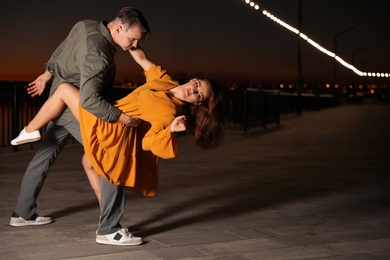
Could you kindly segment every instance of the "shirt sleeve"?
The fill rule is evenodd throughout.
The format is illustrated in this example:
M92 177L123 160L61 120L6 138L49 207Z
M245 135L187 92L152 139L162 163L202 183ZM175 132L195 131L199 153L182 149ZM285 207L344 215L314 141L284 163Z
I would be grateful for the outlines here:
M110 70L109 66L113 65L108 64L106 60L99 56L92 55L88 55L81 61L80 68L81 79L80 82L80 104L82 108L83 108L104 121L109 122L114 120L120 115L121 111L112 104L107 101L104 97L103 94L105 90L108 86L107 85L112 83L107 82L107 77L106 72Z
M75 29L76 31L77 29L77 27L80 26L81 22L77 22L73 27L66 38L61 43L52 54L49 60L49 61L46 62L44 66L46 70L47 70L53 75L56 73L55 68L55 64L57 60L58 56L59 57L69 40L69 38L73 37Z
M61 53L65 45L66 41L66 38L56 49L51 56L49 60L44 65L45 69L48 70L53 76L55 73L55 64L58 57Z

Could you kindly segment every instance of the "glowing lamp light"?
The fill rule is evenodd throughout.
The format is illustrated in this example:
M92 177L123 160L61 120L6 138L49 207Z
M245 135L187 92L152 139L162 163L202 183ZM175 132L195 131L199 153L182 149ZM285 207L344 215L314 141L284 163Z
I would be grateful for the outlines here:
M363 72L359 70L352 65L346 62L340 57L320 45L301 32L297 29L268 12L267 10L262 10L262 14L280 25L286 29L298 35L304 40L317 49L327 55L333 58L345 67L351 70L355 73L360 76L377 77L389 77L390 75L389 73L373 72ZM245 0L246 3L257 10L261 9L260 8L259 5L254 2L249 0Z

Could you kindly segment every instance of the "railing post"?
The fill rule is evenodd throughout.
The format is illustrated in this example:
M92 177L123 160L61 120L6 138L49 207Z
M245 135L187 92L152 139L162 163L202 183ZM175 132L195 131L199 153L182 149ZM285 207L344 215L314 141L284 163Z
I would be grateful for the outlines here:
M264 91L261 91L262 100L263 104L262 106L263 106L262 123L263 130L267 128L267 123L268 103L268 93Z
M243 116L244 132L246 133L248 129L248 109L249 111L248 104L248 96L247 98L248 92L246 87L244 90L243 100L244 98L243 107Z
M281 92L279 91L277 95L278 96L277 99L277 118L278 116L277 123L279 127L280 125L281 109Z
M19 97L16 83L14 86L13 97L12 119L12 125L11 123L12 131L12 138L14 138L18 136L19 132L18 133L19 125ZM18 146L13 146L13 151L16 152L18 151Z

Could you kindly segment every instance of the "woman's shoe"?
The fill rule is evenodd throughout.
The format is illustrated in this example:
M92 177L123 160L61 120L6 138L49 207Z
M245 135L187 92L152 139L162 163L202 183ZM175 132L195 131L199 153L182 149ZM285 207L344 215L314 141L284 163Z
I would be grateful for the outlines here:
M41 139L41 136L39 130L34 131L29 133L25 131L25 127L20 133L17 138L16 138L11 141L11 145L19 145L23 144L37 141Z

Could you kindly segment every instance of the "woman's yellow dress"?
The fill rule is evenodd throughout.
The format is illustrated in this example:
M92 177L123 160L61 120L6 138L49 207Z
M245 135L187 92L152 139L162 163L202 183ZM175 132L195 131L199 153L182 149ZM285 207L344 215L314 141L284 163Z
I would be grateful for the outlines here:
M144 72L147 82L114 104L127 115L138 117L144 121L136 128L126 126L117 122L104 122L79 106L79 115L81 132L85 154L89 159L97 173L116 185L125 186L129 189L145 196L153 196L157 193L158 179L158 157L167 159L176 157L178 149L175 134L171 133L170 125L184 103L178 99L167 96L164 91L171 89L179 85L177 81L173 80L162 67L153 64L149 70Z

